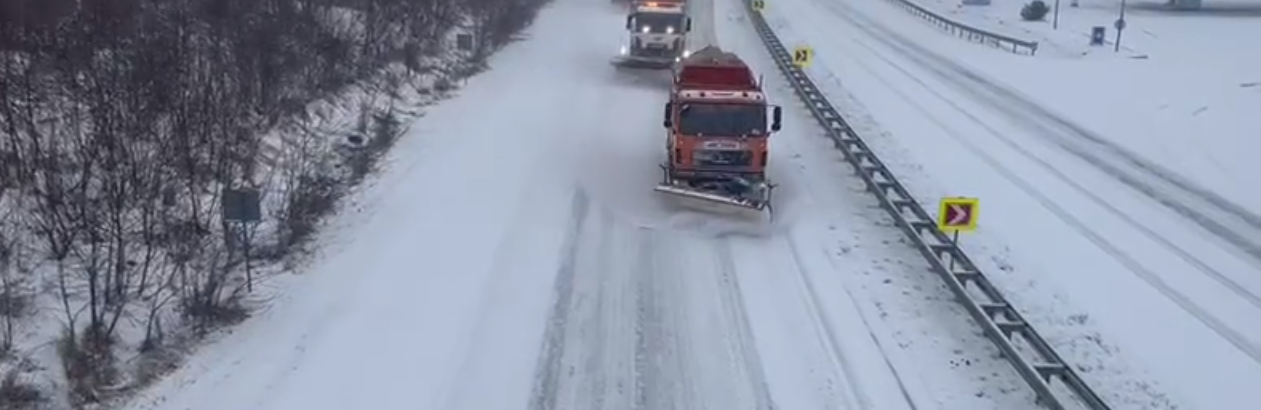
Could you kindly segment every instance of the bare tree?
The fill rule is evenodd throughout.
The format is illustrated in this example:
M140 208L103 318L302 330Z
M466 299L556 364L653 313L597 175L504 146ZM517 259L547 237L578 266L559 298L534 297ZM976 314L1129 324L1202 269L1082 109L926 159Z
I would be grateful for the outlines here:
M352 155L334 154L318 134L290 139L277 190L272 188L278 255L301 246L348 188L359 181L401 128L392 108L396 89L408 83L398 76L402 64L414 74L431 70L424 56L440 54L452 29L470 19L476 22L481 56L497 49L530 21L541 0L16 0L0 3L0 313L15 311L10 296L30 281L32 271L49 271L59 297L67 333L60 343L64 369L74 387L73 403L84 404L106 399L110 391L100 388L115 378L113 356L119 325L136 316L145 328L144 351L158 350L167 331L190 328L199 333L245 317L242 288L237 282L241 255L225 240L233 230L222 221L217 195L224 190L258 183L263 137L301 119L310 103L342 94L353 84L376 83L361 107L361 133L374 136L372 149ZM0 329L0 347L13 342L13 322L7 313ZM359 172L346 172L353 159Z

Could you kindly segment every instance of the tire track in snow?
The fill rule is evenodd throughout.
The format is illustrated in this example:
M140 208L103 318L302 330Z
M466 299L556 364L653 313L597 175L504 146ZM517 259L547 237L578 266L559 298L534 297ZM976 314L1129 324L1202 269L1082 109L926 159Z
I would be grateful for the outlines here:
M1066 223L1114 258L1141 279L1255 361L1261 363L1261 347L1220 319L1107 239L1107 237L1071 214L998 161L980 149L972 149L980 158ZM983 128L1007 146L1041 167L1054 176L1149 239L1163 247L1255 308L1261 310L1261 297L1142 223L1067 176L1047 161L1026 149L967 110L957 106L946 96L919 80L911 73L867 43L853 39L870 53L919 84L939 98L952 104L957 111ZM858 12L843 4L829 3L829 9L890 48L901 51L901 55L921 63L922 67L951 81L960 78L936 67L947 66L964 69L958 65L909 42L864 17ZM973 88L961 86L961 90L977 96L1000 111L1021 119L1020 123L1031 124L1041 121L981 95ZM1119 172L1107 172L1117 177L1123 183L1140 191L1158 189ZM866 66L872 75L887 83L894 92L898 92L893 82L865 63L855 60L861 65ZM942 130L966 145L974 145L943 125ZM1081 158L1099 167L1111 166L1094 155L1090 158ZM1078 157L1080 147L1056 143ZM1153 197L1157 202L1167 206L1172 197ZM918 108L915 98L906 95L906 100ZM1052 131L1042 129L1042 135L1054 135ZM1152 192L1143 192L1151 198ZM996 87L987 83L985 87Z
M780 357L765 357L777 369L769 375L778 386L775 391L781 398L785 407L827 410L913 410L939 407L921 405L923 393L914 393L874 330L848 286L840 294L830 293L832 303L826 304L812 277L817 274L843 275L851 273L830 263L816 263L815 267L838 268L828 273L813 272L793 234L771 238L735 239L723 245L732 251L745 254L733 266L739 278L749 279L756 290L741 290L739 284L731 286L734 292L745 292L756 301L749 309L776 310L772 312L754 311L759 314L752 322L760 330L753 334L767 337L761 346L784 351ZM783 376L806 376L788 387ZM826 249L816 248L825 259Z
M575 279L579 284L575 288L584 291L575 295L575 310L590 314L580 315L581 319L572 330L576 332L582 348L567 353L579 353L571 357L569 373L583 376L577 382L569 384L568 396L574 400L574 407L601 408L609 399L606 388L614 376L609 368L618 364L615 358L609 358L609 353L623 346L609 346L619 338L609 336L611 332L626 328L621 321L626 317L607 310L616 306L622 298L617 282L619 272L609 270L613 220L606 214L600 213L598 237L584 236L593 239L585 243L596 247L591 254L591 263L575 273L584 277Z
M637 308L638 319L636 332L636 342L634 354L635 363L634 404L632 408L639 409L660 407L659 391L653 385L652 389L646 384L655 378L643 376L662 373L660 368L666 365L662 356L652 352L666 350L660 344L664 340L659 333L663 331L660 327L662 313L659 309L654 296L655 282L651 275L639 275L643 278L638 281ZM646 237L640 242L639 255L640 262L649 264L647 270L652 271L652 266L657 263L655 252L651 251L651 240ZM644 273L645 269L636 269Z
M729 252L711 238L679 240L685 233L631 226L614 217L612 212L585 204L585 195L577 195L574 216L561 270L553 287L556 292L535 374L535 387L528 406L530 410L673 409L699 409L768 410L773 408L736 289L722 289L713 282L721 277L733 277Z
M869 339L880 353L880 360L893 376L896 383L896 387L907 407L912 410L920 410L921 406L916 394L908 384L905 376L894 363L895 361L887 349L886 344L881 342L881 337L877 334L859 302L858 298L850 287L846 286L844 291L862 324ZM820 298L810 272L805 269L799 248L794 238L789 239L795 261L804 268L800 271L803 288L803 292L807 292L807 297L814 309L824 318L829 317L821 307ZM839 344L835 331L828 326L830 341L834 347ZM827 258L831 267L839 271L839 267L834 258ZM821 250L826 254L828 250ZM850 374L856 373L850 370Z
M746 379L757 409L771 409L775 407L770 396L764 369L753 339L753 333L736 272L736 267L729 239L717 239L712 243L717 269L714 273L722 302L722 311L728 324L727 328L733 330L734 334L729 333L725 337L731 357L740 359L732 364Z
M747 305L744 299L737 272L737 266L732 250L732 240L719 238L714 244L716 262L720 268L715 272L724 304L723 311L729 314L728 319L738 331L733 340L729 340L733 354L744 357L749 367L745 372L759 409L771 409L776 407L771 396L760 354L756 351L756 344L753 339L754 331L747 312ZM872 409L871 402L856 381L861 376L840 359L844 356L835 343L835 335L829 332L826 338L820 336L817 340L832 356L831 368L839 370L840 375L846 380L850 396L857 397L860 408L864 410ZM715 20L719 17L715 12L713 2L718 0L693 1L697 16L713 44L718 45ZM811 322L818 328L828 327L820 318L823 311L812 299L808 303L810 307ZM797 263L793 270L798 277L804 278L803 264ZM834 409L831 402L824 402L825 409ZM852 400L842 408L853 409ZM831 378L826 379L824 385L832 386ZM813 192L807 190L803 195L814 196ZM908 403L913 410L915 406L907 397ZM792 260L796 261L795 249ZM836 399L831 394L828 399ZM902 384L899 376L898 384Z
M657 202L640 202L657 180L654 163L659 155L644 157L626 152L645 152L642 147L658 152L661 143L644 144L643 133L615 131L599 139L583 138L582 153L581 184L588 187L590 213L581 227L575 229L568 263L556 278L555 299L536 373L536 386L529 410L676 409L770 410L769 406L744 397L770 397L753 393L746 384L764 384L760 371L733 376L733 369L745 369L749 357L756 359L756 351L729 350L725 340L748 340L747 332L739 335L720 308L714 271L716 267L710 238L678 238L684 234L674 230L641 228L628 224L628 219L658 219ZM712 26L698 17L693 46L716 43ZM640 86L657 76L634 73L616 73L615 84L629 76ZM639 129L638 124L653 124L657 116L646 116L640 121L632 115L619 130ZM646 165L652 167L651 177L640 181L636 176ZM621 90L629 94L643 90ZM668 89L660 88L661 98Z
M566 329L569 325L572 301L574 296L575 271L580 237L586 225L590 202L583 191L576 189L572 201L573 214L569 222L566 237L562 250L560 269L556 277L553 291L555 300L545 329L544 340L535 374L535 385L528 408L532 410L551 410L557 408L559 382L564 372L562 358L566 348Z
M575 409L679 409L770 410L777 407L770 390L737 272L743 268L734 257L731 238L702 237L669 229L637 229L608 221L608 210L599 210L602 228L582 228L573 260L600 261L595 263L574 262L569 280L558 274L557 301L568 300L553 310L547 340L559 340L540 359L540 384L551 387L538 389L530 410ZM884 409L873 405L861 380L869 377L849 363L821 360L809 369L819 381L829 377L817 373L832 372L844 380L840 387L850 399L841 401L831 396L822 401L825 409L867 410ZM800 312L816 338L803 340L811 349L848 359L834 332L825 329L823 307L815 300L808 311L789 310L795 317ZM771 239L775 251L769 257L779 261L796 260L781 237ZM636 330L627 345L617 339L608 327L620 322ZM633 327L625 317L614 319L608 315L627 314L625 309L606 306L624 304L610 298L633 299ZM590 276L613 275L619 265L634 265L629 278L599 279L599 286ZM803 289L776 297L784 303L802 304ZM807 275L799 262L781 264L785 270L794 269L798 277ZM627 372L621 365L625 357L632 357L633 368ZM616 284L628 284L635 292L615 291ZM630 393L620 389L621 382L634 386ZM705 10L709 2L699 2L697 11ZM607 196L593 192L596 203ZM621 240L617 237L631 237L634 241ZM783 272L793 282L793 273ZM565 279L572 285L559 285ZM807 346L793 343L792 348Z
M798 289L804 302L808 307L814 322L819 329L815 331L820 343L831 352L834 365L840 368L844 375L847 383L864 409L872 409L872 401L866 394L861 382L863 375L853 369L840 341L838 333L831 324L830 314L820 306L820 297L812 279L812 274L805 263L795 237L788 235L787 245L796 269ZM863 328L870 339L879 350L882 361L894 378L902 398L910 409L917 410L918 407L901 374L893 364L879 339L865 318L859 313ZM856 312L862 312L851 294L849 297ZM844 288L847 294L851 293L850 288Z
M635 352L636 364L636 394L635 409L703 408L695 393L693 377L705 377L699 374L688 374L689 364L688 359L694 355L683 336L679 334L686 320L685 313L678 302L678 275L682 274L668 254L663 255L659 234L648 229L642 228L636 231L639 235L638 261L635 281L637 288L639 327Z
M800 288L793 285L790 293L777 292L785 282L793 282L802 275L801 266L795 264L790 256L781 251L785 249L779 237L775 237L768 243L763 241L722 245L724 253L730 254L732 247L738 246L742 249L760 249L771 250L767 254L758 256L768 267L784 269L772 272L750 268L754 264L742 264L737 274L734 263L729 268L731 280L725 276L719 279L730 283L727 287L738 296L741 290L738 280L739 275L754 275L767 274L776 275L776 287L757 290L776 294L772 299L781 315L792 315L803 317L806 321L796 323L800 333L787 336L793 339L793 354L799 356L804 364L804 371L810 375L813 382L812 389L816 394L815 404L822 410L870 410L874 408L862 386L856 384L855 374L845 360L845 355L823 330L828 325L823 323L816 305L807 299L807 294L797 292ZM806 309L797 310L789 307L795 305ZM807 333L810 337L799 337ZM798 406L804 406L799 403L791 403Z

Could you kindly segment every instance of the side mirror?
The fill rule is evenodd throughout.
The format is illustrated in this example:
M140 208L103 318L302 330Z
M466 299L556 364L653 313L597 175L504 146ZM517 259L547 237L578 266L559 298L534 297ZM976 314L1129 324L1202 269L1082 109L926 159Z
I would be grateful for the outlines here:
M774 132L780 131L782 126L782 108L779 106L774 106L772 116L772 121L771 130Z
M633 26L633 16L627 16L626 18L625 27L627 30L631 30Z
M685 22L685 27L684 31L687 32L691 32L692 28L692 18L688 17Z
M671 128L673 124L672 117L672 103L667 102L664 107L663 128Z

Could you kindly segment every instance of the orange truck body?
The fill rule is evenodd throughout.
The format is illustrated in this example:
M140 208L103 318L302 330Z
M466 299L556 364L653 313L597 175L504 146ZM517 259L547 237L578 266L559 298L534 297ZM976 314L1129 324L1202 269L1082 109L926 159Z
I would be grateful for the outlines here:
M682 60L676 69L669 101L666 107L664 124L668 131L668 172L671 178L684 180L735 175L749 180L764 181L768 155L770 134L779 129L779 108L775 107L774 122L769 124L766 117L768 103L759 81L748 66L737 56L712 46L701 50Z

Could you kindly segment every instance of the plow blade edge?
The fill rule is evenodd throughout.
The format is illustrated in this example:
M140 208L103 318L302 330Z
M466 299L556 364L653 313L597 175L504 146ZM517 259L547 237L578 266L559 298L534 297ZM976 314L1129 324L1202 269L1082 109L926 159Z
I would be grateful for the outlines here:
M728 197L707 192L670 185L657 185L654 190L676 200L679 205L685 208L714 214L737 217L744 219L762 219L769 216L769 207L764 203Z
M617 56L610 63L618 68L633 69L662 70L673 68L674 64L674 60L643 59L625 56Z

